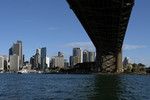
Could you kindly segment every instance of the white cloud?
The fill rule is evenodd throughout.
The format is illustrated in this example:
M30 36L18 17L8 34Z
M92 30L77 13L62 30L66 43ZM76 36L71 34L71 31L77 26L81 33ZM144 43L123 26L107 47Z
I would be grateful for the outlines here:
M140 45L142 46L138 45L129 45L125 44L123 48L125 50L130 50L142 48L146 48L148 46Z
M81 48L91 50L95 50L95 47L92 42L77 42L75 43L70 43L63 46L63 47L68 48L80 47ZM148 46L140 45L142 46L138 45L129 45L125 44L123 47L124 50L132 50L141 48L145 48Z
M79 47L83 49L87 49L90 50L95 51L95 47L92 42L78 42L74 43L70 43L63 46L65 48L72 48Z

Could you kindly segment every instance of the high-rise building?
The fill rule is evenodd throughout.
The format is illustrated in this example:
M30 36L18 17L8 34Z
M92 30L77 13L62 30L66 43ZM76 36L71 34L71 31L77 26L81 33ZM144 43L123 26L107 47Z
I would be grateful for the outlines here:
M20 68L24 67L23 66L23 51L22 47L23 49L22 41L18 40L17 43L20 44L19 54L19 58L21 65L20 63Z
M38 54L35 54L34 59L34 69L38 69Z
M44 48L41 48L41 70L45 70L46 68L46 47L42 47Z
M36 50L36 53L34 59L34 65L35 69L40 69L41 65L41 48L40 48Z
M82 63L82 49L80 48L73 48L73 56L78 56L79 60L79 63Z
M124 61L123 62L124 66L125 65L132 63L130 62L130 58L129 57L125 57Z
M23 66L23 61L22 48L22 41L17 41L17 43L14 43L12 49L12 53L11 50L10 48L10 55L11 53L18 55L19 57L19 68L22 68Z
M84 50L83 53L83 62L94 62L95 60L95 52L87 51L89 50Z
M64 59L64 67L67 68L68 68L69 64L67 61L67 59Z
M64 53L62 52L58 52L58 56L60 57L64 57Z
M0 59L0 71L3 71L4 69L4 57L1 56Z
M36 50L36 54L42 55L41 54L41 48L40 48Z
M70 56L70 68L71 68L75 67L73 66L79 63L80 61L78 56Z
M52 67L64 67L64 58L63 57L55 56L52 58Z
M69 60L70 64L70 68L73 68L73 56L70 56Z
M54 56L52 59L52 67L64 67L64 53L62 52L58 52L58 56Z
M34 66L35 63L34 62L35 58L34 60L35 56L32 56L30 59L31 69L34 69L35 68L35 64Z
M3 56L4 58L4 70L8 70L8 57L7 56Z
M20 63L19 58L19 56L15 54L11 55L10 56L10 69L11 71L15 71L15 72L19 70L19 64L20 66L19 61Z
M73 56L73 66L79 63L80 61L79 57L77 56Z
M24 65L25 59L25 55L23 55L23 67Z
M89 52L89 62L95 62L95 52Z
M49 68L50 66L50 57L48 56L46 56L46 64L47 66L45 67Z
M89 62L89 51L88 50L84 50L83 53L83 62Z
M12 46L9 50L9 62L10 60L10 55L13 55L13 51Z

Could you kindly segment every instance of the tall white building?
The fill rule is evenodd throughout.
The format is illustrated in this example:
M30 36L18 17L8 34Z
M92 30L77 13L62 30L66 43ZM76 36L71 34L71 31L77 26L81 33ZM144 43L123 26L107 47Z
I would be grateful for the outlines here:
M19 56L15 54L11 55L10 56L10 70L13 71L19 71L19 67L20 63L19 65L20 60L19 62Z
M48 56L46 56L46 64L49 69L50 66L50 57Z
M82 49L80 48L73 48L73 56L78 56L79 58L79 63L82 63Z
M4 57L0 57L0 71L3 71L4 69Z

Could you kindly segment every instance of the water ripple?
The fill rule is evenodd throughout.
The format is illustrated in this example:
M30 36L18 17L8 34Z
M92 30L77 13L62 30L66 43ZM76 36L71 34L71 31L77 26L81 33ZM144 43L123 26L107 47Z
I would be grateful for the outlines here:
M150 84L149 86L150 80L150 76L142 75L125 75L121 76L113 75L112 76L106 75L72 75L66 74L68 75L58 74L26 74L22 75L18 74L0 74L0 100L86 100L84 99L93 100L150 100Z

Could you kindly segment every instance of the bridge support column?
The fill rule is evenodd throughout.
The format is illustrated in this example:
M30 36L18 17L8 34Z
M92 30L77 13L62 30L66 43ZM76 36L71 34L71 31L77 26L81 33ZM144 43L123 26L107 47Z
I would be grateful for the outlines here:
M122 56L122 51L117 54L107 55L102 55L97 49L96 54L96 62L95 71L100 72L105 72L103 73L108 72L123 72Z
M123 67L122 54L122 49L121 52L120 51L117 55L117 72L123 72Z

